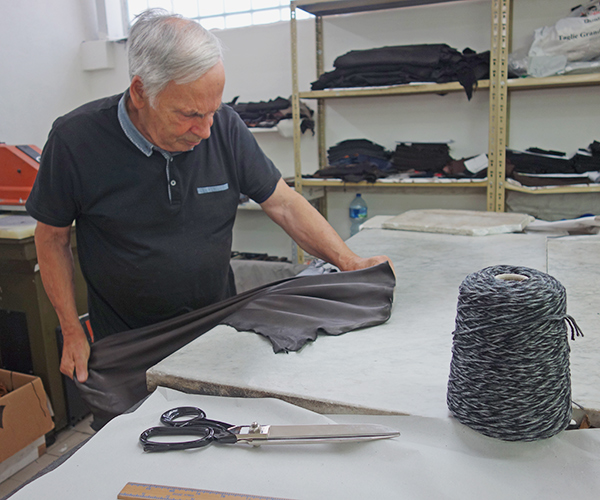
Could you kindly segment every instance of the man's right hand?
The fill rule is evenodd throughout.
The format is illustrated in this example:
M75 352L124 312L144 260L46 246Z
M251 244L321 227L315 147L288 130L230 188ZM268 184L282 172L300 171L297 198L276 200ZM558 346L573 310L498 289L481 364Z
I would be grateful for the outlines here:
M81 383L85 382L88 377L88 362L90 355L90 346L82 327L80 325L79 328L68 332L63 332L63 348L60 367L60 372L72 379L76 376L77 380Z

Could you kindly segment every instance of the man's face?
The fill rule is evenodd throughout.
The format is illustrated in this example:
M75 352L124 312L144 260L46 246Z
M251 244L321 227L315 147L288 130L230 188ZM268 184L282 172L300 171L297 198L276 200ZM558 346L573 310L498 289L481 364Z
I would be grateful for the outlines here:
M188 151L209 137L214 115L220 109L225 81L224 69L222 63L218 63L199 79L187 84L177 84L171 81L164 90L159 93L154 103L154 107L150 106L147 96L143 94L144 106L137 109L137 120L132 116L132 120L141 133L153 144L169 152Z

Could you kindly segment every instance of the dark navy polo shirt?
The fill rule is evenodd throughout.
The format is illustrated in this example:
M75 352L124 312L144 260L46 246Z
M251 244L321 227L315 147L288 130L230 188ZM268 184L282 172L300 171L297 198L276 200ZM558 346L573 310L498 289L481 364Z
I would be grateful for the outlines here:
M225 105L215 115L210 137L188 152L171 154L150 144L132 124L125 110L125 97L121 94L89 103L56 120L43 151L38 175L26 205L29 214L43 223L59 227L69 226L75 220L80 264L88 286L88 298L91 323L97 339L115 333L152 324L219 301L235 293L233 278L229 265L233 228L240 192L261 204L272 194L281 174L261 150L254 138L235 111Z

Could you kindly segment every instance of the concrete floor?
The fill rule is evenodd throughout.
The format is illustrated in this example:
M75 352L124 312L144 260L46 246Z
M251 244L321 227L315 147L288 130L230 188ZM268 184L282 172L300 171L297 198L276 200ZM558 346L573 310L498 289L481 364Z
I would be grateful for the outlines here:
M23 469L22 469L6 480L0 483L0 499L4 499L22 485L26 483L39 472L70 451L82 442L89 438L94 432L91 428L92 417L90 414L74 426L68 427L57 434L55 442L47 448L46 453Z

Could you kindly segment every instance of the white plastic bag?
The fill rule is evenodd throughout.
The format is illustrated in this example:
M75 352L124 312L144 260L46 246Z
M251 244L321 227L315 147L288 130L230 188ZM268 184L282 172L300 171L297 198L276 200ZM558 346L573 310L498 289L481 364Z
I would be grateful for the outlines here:
M583 17L572 17L560 19L554 26L545 27L535 30L533 42L529 52L529 57L546 56L565 56L567 61L584 61L596 59L600 56L600 13Z
M564 72L568 62L577 62L590 61L600 57L600 12L583 17L571 17L560 19L554 26L548 26L535 30L533 42L529 51L528 73L533 76L547 76Z
M575 63L580 72L588 61L596 61L590 64L592 68L597 69L597 62L600 57L600 12L596 1L578 9L574 9L570 16L559 20L553 25L536 29L529 50L523 48L509 56L509 69L518 74L527 74L538 77L548 76L567 72L574 65L570 63Z

